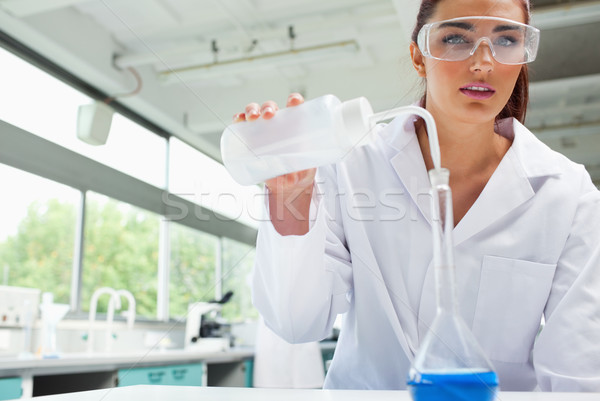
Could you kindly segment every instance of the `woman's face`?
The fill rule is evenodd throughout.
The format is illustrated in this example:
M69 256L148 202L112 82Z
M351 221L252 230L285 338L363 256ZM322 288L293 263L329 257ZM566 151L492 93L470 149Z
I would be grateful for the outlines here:
M511 95L522 66L501 64L493 58L490 48L486 43L482 43L471 57L461 61L446 61L429 58L422 58L423 67L421 73L427 79L427 109L465 123L485 123L494 120L504 107ZM467 16L484 16L499 17L525 23L523 10L518 0L442 0L437 6L434 14L428 22L432 22ZM466 88L474 86L473 83L492 89L484 94Z

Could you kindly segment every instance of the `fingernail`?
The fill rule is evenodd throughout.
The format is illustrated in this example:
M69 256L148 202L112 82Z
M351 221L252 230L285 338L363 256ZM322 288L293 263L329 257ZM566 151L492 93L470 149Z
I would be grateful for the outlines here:
M268 106L263 109L263 115L266 114L274 114L274 112L275 112L273 108L269 106Z
M238 114L234 114L233 119L236 120L240 119L241 115L241 113L236 113Z

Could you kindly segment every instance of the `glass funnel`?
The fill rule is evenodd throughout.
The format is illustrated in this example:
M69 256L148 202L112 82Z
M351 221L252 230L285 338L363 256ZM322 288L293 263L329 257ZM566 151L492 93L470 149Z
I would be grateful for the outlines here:
M408 388L414 401L447 400L489 401L494 400L498 385L498 378L491 365L477 341L458 312L455 285L452 232L454 224L451 191L449 185L449 173L447 169L438 168L429 171L431 184L433 240L433 262L435 270L437 301L437 314L416 355L408 377Z

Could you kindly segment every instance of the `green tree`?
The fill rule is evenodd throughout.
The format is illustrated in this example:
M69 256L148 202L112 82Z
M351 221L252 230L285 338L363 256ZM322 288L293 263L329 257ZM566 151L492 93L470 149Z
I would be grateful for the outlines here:
M136 300L136 311L140 316L156 317L159 226L159 216L111 199L90 196L86 206L86 216L84 240L84 253L82 279L82 310L89 310L89 301L93 292L98 288L106 286L131 291ZM104 297L100 300L98 311L105 311L109 297Z
M217 242L217 237L177 224L171 224L170 235L171 239L170 272L170 315L177 318L185 316L189 303L213 300L215 293L215 257Z
M0 243L0 266L8 269L8 285L38 288L43 292L54 292L55 302L62 303L68 303L70 298L70 285L75 231L76 209L74 204L52 199L44 203L36 201L28 206L26 217L20 223L15 235L7 237L4 242Z
M224 305L222 312L222 316L227 319L233 321L239 321L245 319L258 318L258 313L251 303L251 291L249 281L254 262L255 252L255 248L250 246L224 237L223 241L222 264L223 268L222 283L223 293L232 290L234 294L230 302Z
M136 314L152 318L156 316L158 273L158 246L160 216L151 213L108 198L91 194L87 197L85 226L81 300L83 312L89 310L89 300L96 289L104 286L130 290L136 298ZM54 292L55 302L68 303L70 298L77 207L74 203L52 199L45 202L34 202L29 205L27 214L19 224L17 232L0 243L0 270L8 268L8 285L38 288L45 292ZM170 284L170 313L172 317L184 317L190 302L214 300L216 280L215 275L217 237L173 223L171 227ZM223 317L233 320L257 316L250 302L250 293L247 277L252 267L254 251L252 247L229 240L223 240L223 292L234 290L234 298L223 308ZM103 297L98 307L99 312L106 311L108 297Z

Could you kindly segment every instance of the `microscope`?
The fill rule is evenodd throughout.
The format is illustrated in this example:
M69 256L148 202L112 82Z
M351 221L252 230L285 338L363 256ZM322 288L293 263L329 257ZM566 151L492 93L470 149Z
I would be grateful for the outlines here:
M230 348L231 336L231 325L218 320L218 315L221 310L223 305L229 301L233 295L233 291L228 291L219 301L199 302L189 303L188 308L185 336L185 349L205 351L225 351Z

